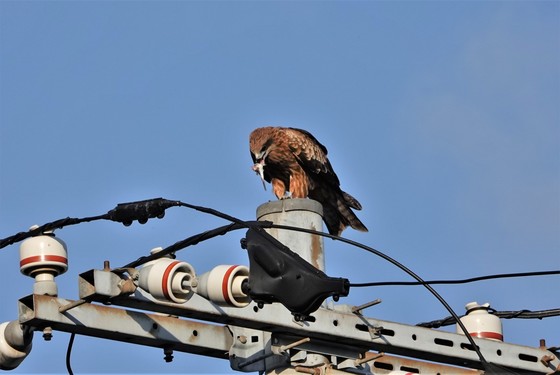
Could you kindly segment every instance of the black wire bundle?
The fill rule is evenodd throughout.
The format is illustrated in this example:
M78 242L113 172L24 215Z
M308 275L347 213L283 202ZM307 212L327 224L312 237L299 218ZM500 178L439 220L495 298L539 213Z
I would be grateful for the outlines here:
M516 318L521 319L541 319L551 317L560 316L560 308L553 309L544 310L536 311L527 310L509 311L497 311L493 309L489 309L490 313L500 318L505 319L512 319ZM417 326L428 328L438 328L455 324L455 319L451 316L445 318L423 323L418 323Z

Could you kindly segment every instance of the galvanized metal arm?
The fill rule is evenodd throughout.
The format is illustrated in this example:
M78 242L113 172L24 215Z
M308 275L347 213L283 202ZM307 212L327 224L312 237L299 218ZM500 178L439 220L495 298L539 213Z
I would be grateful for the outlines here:
M281 346L309 336L310 342L299 345L299 349L332 356L356 359L362 359L365 352L371 350L476 369L483 369L476 355L465 336L457 334L366 317L357 312L352 313L352 306L338 305L330 309L321 307L307 321L296 321L291 313L281 304L275 303L258 307L254 302L243 308L234 308L219 306L194 293L189 300L182 304L158 301L148 294L138 289L133 296L111 298L111 304L173 315L269 332ZM551 352L545 349L511 344L487 339L476 339L476 343L489 362L518 372L547 374L556 371L560 368L560 360ZM80 290L89 290L89 300L105 300L101 294L90 293L97 290L96 285L90 284L99 278L81 278ZM103 285L102 289L107 289L107 285Z

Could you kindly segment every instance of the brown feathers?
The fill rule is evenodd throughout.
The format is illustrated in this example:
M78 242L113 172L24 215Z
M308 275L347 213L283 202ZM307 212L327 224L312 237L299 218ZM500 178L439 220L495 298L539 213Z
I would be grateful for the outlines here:
M311 198L323 204L323 218L330 234L340 235L347 226L362 231L368 230L351 209L361 210L361 205L355 198L340 189L340 183L327 157L327 149L308 132L300 129L277 127L262 127L254 130L250 135L250 152L254 163L253 168L260 175L263 180L272 183L274 193L278 199L290 198Z

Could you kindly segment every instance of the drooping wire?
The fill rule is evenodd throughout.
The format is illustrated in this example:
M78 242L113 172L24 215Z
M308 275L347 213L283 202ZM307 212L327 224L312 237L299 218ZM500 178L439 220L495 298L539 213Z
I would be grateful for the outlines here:
M67 349L66 356L66 367L69 375L73 375L73 373L71 365L71 357L72 349L75 337L75 333L71 333Z
M474 277L473 278L449 280L435 280L425 281L426 284L434 285L439 284L443 284L447 285L451 284L463 284L487 280L505 278L528 277L538 276L555 275L560 274L560 270L553 270L549 271L524 272L520 273L510 273L498 274ZM362 287L385 286L418 286L423 284L419 282L409 281L411 282L401 281L389 281L387 282L378 282L356 283L351 283L350 287Z
M380 251L368 246L346 238L322 232L304 228L297 228L289 226L274 224L272 228L291 230L309 233L326 237L343 242L362 249L384 259L402 270L418 281L422 285L444 306L453 317L458 325L464 333L466 337L479 359L483 367L487 368L489 364L483 355L459 317L441 295L421 278L411 270L396 260Z
M465 334L468 340L483 366L486 367L488 363L482 354L471 336L457 315L445 300L428 284L421 278L401 263L381 252L368 246L359 243L342 237L314 230L270 223L266 225L272 228L296 231L323 236L349 244L360 248L380 257L396 266L407 273L419 282L432 293L454 318ZM229 226L221 227L190 237L171 246L172 249L167 248L150 256L141 258L134 262L130 263L122 268L132 267L160 257L170 253L174 252L201 241L203 237L207 237L209 232L217 233L205 239L214 237L217 235L224 234L232 230L240 228L230 224ZM262 227L256 223L250 223L230 216L216 210L179 202L179 205L230 220L235 220L234 223L247 228L253 227L262 230ZM165 250L166 254L160 254Z

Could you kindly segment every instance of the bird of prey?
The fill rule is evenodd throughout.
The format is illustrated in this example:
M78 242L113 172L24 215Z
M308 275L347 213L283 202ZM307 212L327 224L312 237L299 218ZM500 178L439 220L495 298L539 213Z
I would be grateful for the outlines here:
M340 235L345 228L349 226L360 231L367 231L366 227L358 218L352 210L361 210L361 204L349 194L341 190L339 180L332 167L327 157L327 149L310 133L301 129L282 127L262 127L254 130L250 135L250 152L254 164L252 168L261 178L266 189L265 181L272 184L274 194L278 199L293 198L309 198L320 202L323 207L323 218L330 234Z

